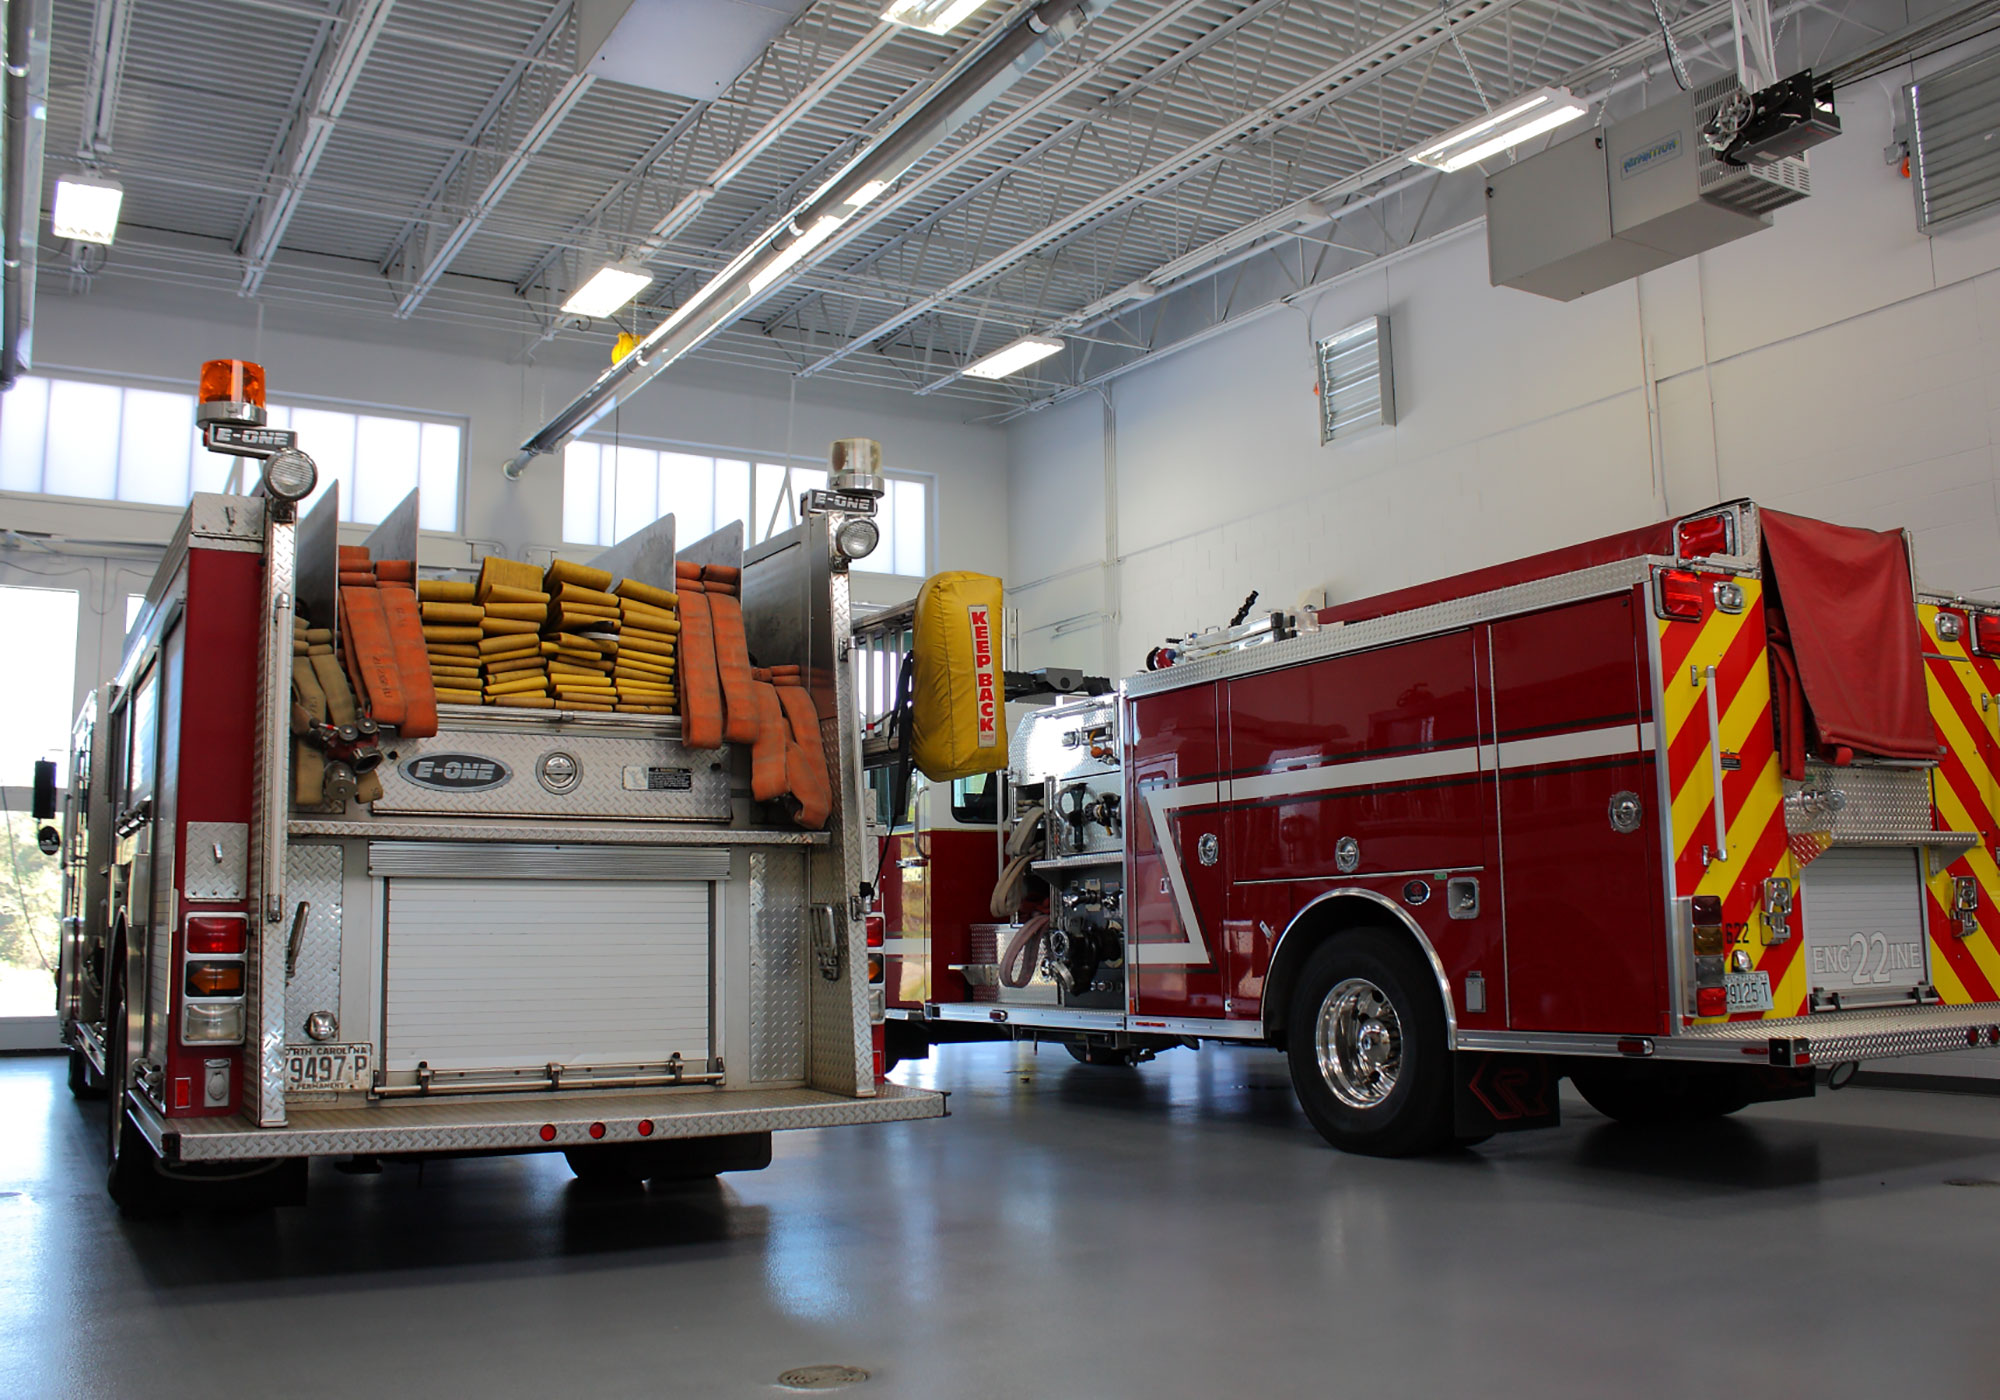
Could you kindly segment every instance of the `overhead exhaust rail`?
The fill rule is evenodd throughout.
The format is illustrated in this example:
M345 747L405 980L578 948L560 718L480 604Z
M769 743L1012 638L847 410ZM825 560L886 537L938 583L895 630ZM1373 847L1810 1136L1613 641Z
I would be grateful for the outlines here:
M1004 94L1083 27L1110 0L1047 0L985 44L976 56L787 215L761 235L529 439L502 468L509 479L518 478L535 456L555 453L680 358L692 351L782 284L820 251L823 243L939 143Z

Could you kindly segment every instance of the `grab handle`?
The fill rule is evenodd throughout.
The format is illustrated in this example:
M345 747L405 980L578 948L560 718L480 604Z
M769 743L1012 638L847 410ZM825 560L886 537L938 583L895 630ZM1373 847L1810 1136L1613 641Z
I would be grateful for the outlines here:
M1727 825L1724 808L1724 771L1720 738L1719 708L1716 690L1716 669L1712 664L1705 668L1707 718L1710 736L1709 746L1714 798L1713 806L1715 834L1714 859L1721 861L1728 860Z

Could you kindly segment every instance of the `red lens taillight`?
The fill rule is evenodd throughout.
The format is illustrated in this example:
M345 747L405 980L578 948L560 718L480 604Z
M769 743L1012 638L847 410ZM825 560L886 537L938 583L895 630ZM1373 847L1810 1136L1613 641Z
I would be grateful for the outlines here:
M1683 522L1678 526L1677 543L1679 558L1686 559L1731 553L1732 520L1728 515L1718 514Z
M1693 573L1677 570L1667 570L1658 575L1657 610L1659 616L1666 619L1700 621L1703 614L1704 587L1701 579Z
M2000 655L2000 615L1980 613L1973 615L1973 650L1982 655Z
M186 951L191 955L223 955L244 953L246 944L245 921L239 918L192 917L187 921Z
M1727 992L1725 987L1698 987L1696 994L1696 1014L1703 1017L1727 1015Z

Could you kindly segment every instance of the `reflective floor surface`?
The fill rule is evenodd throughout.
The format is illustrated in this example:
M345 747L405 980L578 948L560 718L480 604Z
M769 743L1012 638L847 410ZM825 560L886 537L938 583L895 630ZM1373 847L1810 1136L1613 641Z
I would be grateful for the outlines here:
M1320 1143L1296 1111L1279 1057L1259 1050L1175 1051L1136 1071L1079 1066L1058 1048L952 1046L897 1076L953 1091L948 1120L780 1135L772 1168L698 1187L603 1196L579 1188L558 1156L467 1161L353 1177L315 1163L309 1208L128 1224L101 1193L101 1106L72 1103L57 1059L0 1059L0 1397L770 1397L787 1368L838 1363L871 1373L838 1393L865 1397L1325 1397L1990 1396L1999 1393L2000 1099L1857 1089L1756 1109L1698 1132L1647 1134L1611 1125L1571 1098L1560 1131L1504 1137L1445 1159L1392 1162L1342 1156Z

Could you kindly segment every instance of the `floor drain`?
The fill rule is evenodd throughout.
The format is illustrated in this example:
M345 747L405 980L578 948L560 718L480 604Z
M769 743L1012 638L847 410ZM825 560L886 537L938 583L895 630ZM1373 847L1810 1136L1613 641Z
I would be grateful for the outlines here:
M1946 1179L1944 1184L1955 1187L2000 1187L2000 1180L1990 1178L1968 1177Z
M803 1390L824 1390L837 1388L868 1380L871 1374L863 1369L845 1365L824 1364L792 1368L778 1376L778 1384L787 1388Z

